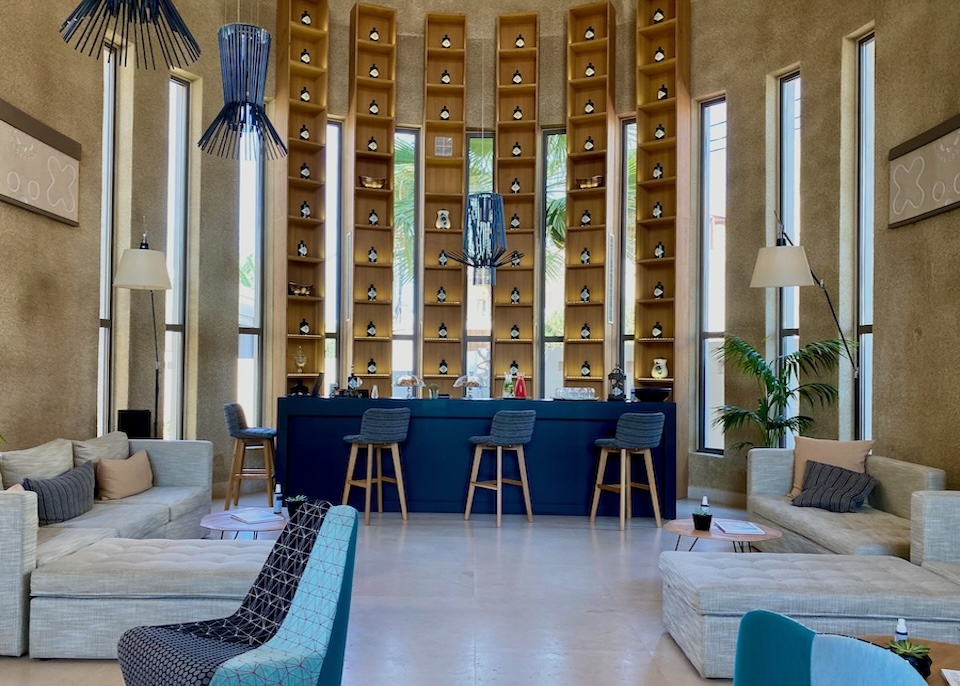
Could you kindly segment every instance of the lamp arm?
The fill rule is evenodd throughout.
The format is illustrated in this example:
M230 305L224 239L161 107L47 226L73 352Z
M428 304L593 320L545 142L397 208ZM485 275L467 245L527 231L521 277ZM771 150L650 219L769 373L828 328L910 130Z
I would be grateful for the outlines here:
M151 302L151 308L155 348L155 383L154 404L153 427L153 438L159 438L158 433L158 412L160 376L159 344L155 308L155 290L150 290Z

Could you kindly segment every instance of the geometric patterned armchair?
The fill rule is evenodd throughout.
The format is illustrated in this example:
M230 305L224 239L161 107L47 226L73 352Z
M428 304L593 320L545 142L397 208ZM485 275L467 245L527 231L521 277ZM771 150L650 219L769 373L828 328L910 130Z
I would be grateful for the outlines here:
M131 629L122 636L118 645L118 659L127 686L183 685L198 686L258 686L262 684L316 684L320 686L335 686L341 683L356 547L357 511L347 506L330 507L329 503L311 502L303 505L283 530L239 610L229 617L197 622Z

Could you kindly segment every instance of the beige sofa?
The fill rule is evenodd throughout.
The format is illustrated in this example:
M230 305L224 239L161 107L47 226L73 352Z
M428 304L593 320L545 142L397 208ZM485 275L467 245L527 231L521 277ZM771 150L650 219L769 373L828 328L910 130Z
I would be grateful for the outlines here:
M123 499L95 503L91 510L71 520L42 527L38 525L37 498L36 493L0 491L0 655L21 655L26 651L29 625L30 574L36 569L107 538L142 539L178 539L201 538L208 532L199 525L200 518L210 511L213 445L207 441L129 440L130 452L146 449L153 474L153 487L146 491Z

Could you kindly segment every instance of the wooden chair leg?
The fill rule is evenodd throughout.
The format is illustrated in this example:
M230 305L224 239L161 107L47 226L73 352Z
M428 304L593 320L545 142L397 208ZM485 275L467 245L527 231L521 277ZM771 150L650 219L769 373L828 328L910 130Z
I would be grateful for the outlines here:
M643 452L646 469L649 488L657 527L661 529L661 518L659 501L652 459L652 454L650 449L645 449Z
M373 444L367 444L366 470L365 481L365 525L369 525L370 521L371 500L372 480L371 480L373 456Z
M242 466L244 443L239 439L235 439L233 455L232 457L226 495L225 499L224 510L229 510L233 497L234 487L239 493L239 472Z
M275 488L275 454L273 438L267 438L262 441L264 457L265 480L267 487L267 493L268 505L272 505Z
M601 448L597 473L590 517L591 522L595 522L601 491L601 487L602 483L607 461L608 453L608 448Z
M526 509L528 521L533 523L533 515L525 462L524 447L521 445L515 447L519 465L521 483Z
M502 457L503 447L498 445L496 452L496 516L497 528L501 528L502 508Z
M619 495L620 501L619 516L620 530L625 530L625 522L626 506L625 497L627 490L626 484L627 474L627 461L630 457L625 449L620 449L620 488Z
M625 457L627 462L626 471L626 479L624 486L626 493L625 499L626 505L626 520L628 521L632 520L632 469L634 453L628 451Z
M407 509L403 479L400 459L399 444L395 442L391 446L393 457L393 461L399 497L402 519L407 521Z
M378 512L382 514L383 512L383 491L382 468L382 446L377 445L375 449L376 475L376 480L378 495Z
M476 488L475 484L478 476L483 447L477 444L474 453L473 464L471 474L464 516L465 520L469 520Z
M353 479L358 452L358 444L352 444L351 447L348 462L342 500L342 505L347 505L351 485L350 481Z

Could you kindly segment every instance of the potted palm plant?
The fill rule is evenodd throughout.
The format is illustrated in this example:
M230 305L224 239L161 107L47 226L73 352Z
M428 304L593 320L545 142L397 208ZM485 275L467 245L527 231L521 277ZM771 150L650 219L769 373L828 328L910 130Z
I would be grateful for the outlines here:
M808 343L795 352L782 354L768 361L751 345L736 335L728 334L717 355L731 368L755 380L759 391L755 408L745 408L733 405L724 405L718 408L714 423L722 427L724 433L742 429L755 429L762 435L759 444L763 447L779 447L787 433L800 434L814 425L814 418L800 413L790 415L790 409L800 400L826 407L838 398L838 390L834 385L819 381L805 381L803 377L816 377L835 368L844 349L844 342L838 339ZM742 441L732 446L735 451L758 444L751 441Z

